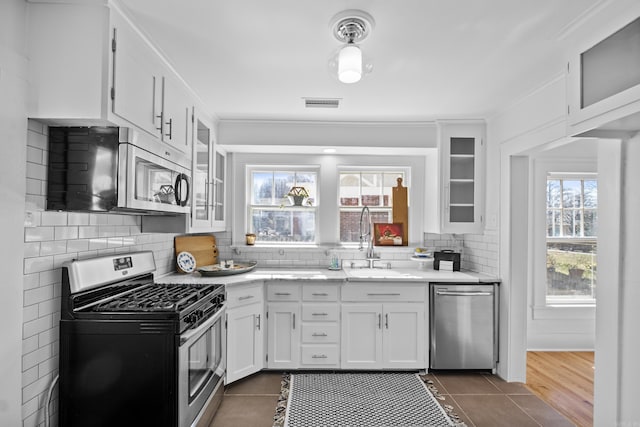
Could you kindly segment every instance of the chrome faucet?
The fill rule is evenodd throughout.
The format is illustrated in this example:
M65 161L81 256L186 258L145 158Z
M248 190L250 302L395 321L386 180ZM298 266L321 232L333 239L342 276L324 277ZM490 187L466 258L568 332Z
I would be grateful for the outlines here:
M365 205L362 209L360 217L359 230L360 235L359 238L360 244L358 249L363 250L363 240L366 239L367 241L366 259L369 264L369 268L373 268L373 265L376 258L374 253L373 244L373 237L371 228L372 228L370 212L368 206ZM366 223L364 220L365 214L366 212Z

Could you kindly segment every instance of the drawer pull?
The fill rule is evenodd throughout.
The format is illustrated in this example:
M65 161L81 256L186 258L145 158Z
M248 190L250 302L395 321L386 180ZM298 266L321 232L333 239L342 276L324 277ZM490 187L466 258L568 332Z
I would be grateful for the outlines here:
M246 295L248 296L243 296L238 298L239 301L240 299L240 301L249 299L254 298L254 295Z
M321 333L313 333L312 336L315 337L327 337L328 335L328 334L323 332Z
M312 296L327 296L330 294L326 293L312 293Z
M326 359L328 356L324 354L319 354L317 355L315 354L311 356L313 357L311 358L316 359Z
M287 296L291 295L291 293L285 292L276 292L275 295L278 296Z
M312 316L326 316L329 314L325 312L320 312L318 313L312 313Z
M367 293L367 296L399 296L402 294L398 293Z

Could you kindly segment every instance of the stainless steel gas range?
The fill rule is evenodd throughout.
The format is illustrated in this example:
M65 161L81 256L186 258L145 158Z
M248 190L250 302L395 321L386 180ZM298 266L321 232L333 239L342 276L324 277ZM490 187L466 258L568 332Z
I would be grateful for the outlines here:
M60 425L65 427L84 426L159 426L176 427L207 425L221 399L225 366L225 334L224 325L225 295L223 285L154 284L155 263L151 252L137 252L69 262L63 266L60 330Z

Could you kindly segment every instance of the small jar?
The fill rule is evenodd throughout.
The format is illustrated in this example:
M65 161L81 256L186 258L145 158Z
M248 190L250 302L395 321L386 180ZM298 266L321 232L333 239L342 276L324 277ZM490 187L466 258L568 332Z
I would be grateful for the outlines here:
M256 240L256 235L252 233L247 233L245 236L247 245L254 245Z

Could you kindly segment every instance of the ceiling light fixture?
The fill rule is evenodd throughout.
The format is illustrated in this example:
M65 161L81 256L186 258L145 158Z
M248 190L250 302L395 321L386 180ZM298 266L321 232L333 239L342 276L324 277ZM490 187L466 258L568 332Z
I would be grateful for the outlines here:
M368 36L373 28L374 24L373 18L365 12L358 10L348 10L335 15L330 23L334 37L339 41L344 44L332 58L330 62L330 68L336 73L339 80L344 83L354 83L360 81L364 73L369 73L372 69L372 65L364 59L361 49L356 43L364 41Z

